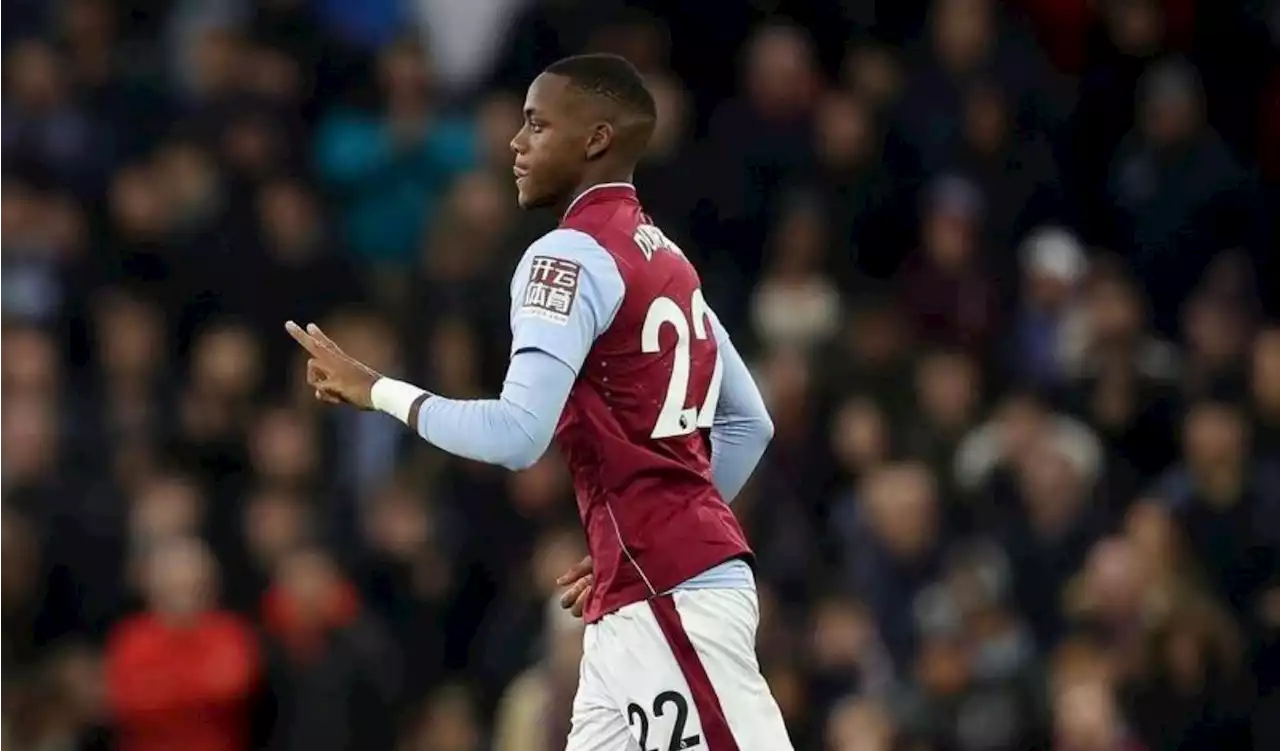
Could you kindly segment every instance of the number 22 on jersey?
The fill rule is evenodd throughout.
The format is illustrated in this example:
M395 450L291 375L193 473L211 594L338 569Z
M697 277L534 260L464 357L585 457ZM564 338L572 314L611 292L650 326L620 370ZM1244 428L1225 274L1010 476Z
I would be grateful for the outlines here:
M723 366L721 356L717 350L712 378L702 406L686 406L691 372L691 337L704 342L711 334L710 320L711 313L700 287L692 293L689 315L685 313L675 301L668 297L658 297L650 304L643 325L641 340L642 352L649 353L660 353L660 333L665 326L670 326L676 334L672 371L662 406L650 437L654 439L670 438L692 434L695 430L712 427L720 394Z

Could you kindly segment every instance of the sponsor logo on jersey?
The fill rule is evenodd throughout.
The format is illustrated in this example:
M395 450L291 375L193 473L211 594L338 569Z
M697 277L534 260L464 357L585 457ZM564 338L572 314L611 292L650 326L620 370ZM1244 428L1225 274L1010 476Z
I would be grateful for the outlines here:
M534 256L531 263L529 277L519 311L520 315L536 317L561 325L567 324L578 293L582 265L574 261L548 256Z

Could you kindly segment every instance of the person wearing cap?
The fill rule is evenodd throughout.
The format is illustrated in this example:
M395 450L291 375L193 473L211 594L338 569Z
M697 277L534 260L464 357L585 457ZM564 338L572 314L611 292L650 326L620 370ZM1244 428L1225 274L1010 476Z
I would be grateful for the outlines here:
M1015 319L1012 352L1007 353L1013 371L1029 382L1042 386L1052 386L1060 383L1066 376L1063 358L1063 337L1073 316L1078 314L1079 290L1088 270L1088 260L1080 242L1070 231L1057 227L1044 227L1033 232L1021 245L1019 255L1021 271L1022 303Z

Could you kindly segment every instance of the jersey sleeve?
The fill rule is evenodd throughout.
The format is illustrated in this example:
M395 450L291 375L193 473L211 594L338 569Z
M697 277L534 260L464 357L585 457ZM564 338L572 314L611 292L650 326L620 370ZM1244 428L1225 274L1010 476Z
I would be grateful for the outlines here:
M542 351L563 362L577 374L596 338L611 324L625 293L625 285L612 256L591 236L577 230L556 229L530 245L512 277L511 300L512 356L527 350Z
M748 368L731 341L729 335L713 313L710 320L723 366L721 390L711 430L712 464L713 481L721 495L728 502L732 502L749 479L762 458L773 435L773 425L762 397Z
M539 459L551 443L555 428L576 378L575 373L561 361L539 350L525 350L514 355L509 365L502 392L498 399L459 400L433 395L426 400L419 412L417 426L418 434L432 444L455 455L516 470L527 468Z

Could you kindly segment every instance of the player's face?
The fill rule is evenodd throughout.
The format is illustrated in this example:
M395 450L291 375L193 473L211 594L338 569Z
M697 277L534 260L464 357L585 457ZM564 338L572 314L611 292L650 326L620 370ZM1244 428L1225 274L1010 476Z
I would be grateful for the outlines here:
M582 166L586 163L586 143L590 135L579 118L574 116L574 98L563 77L544 74L534 80L528 91L523 111L524 123L510 144L515 156L514 163L519 205L526 209L557 205L568 200L580 182Z

